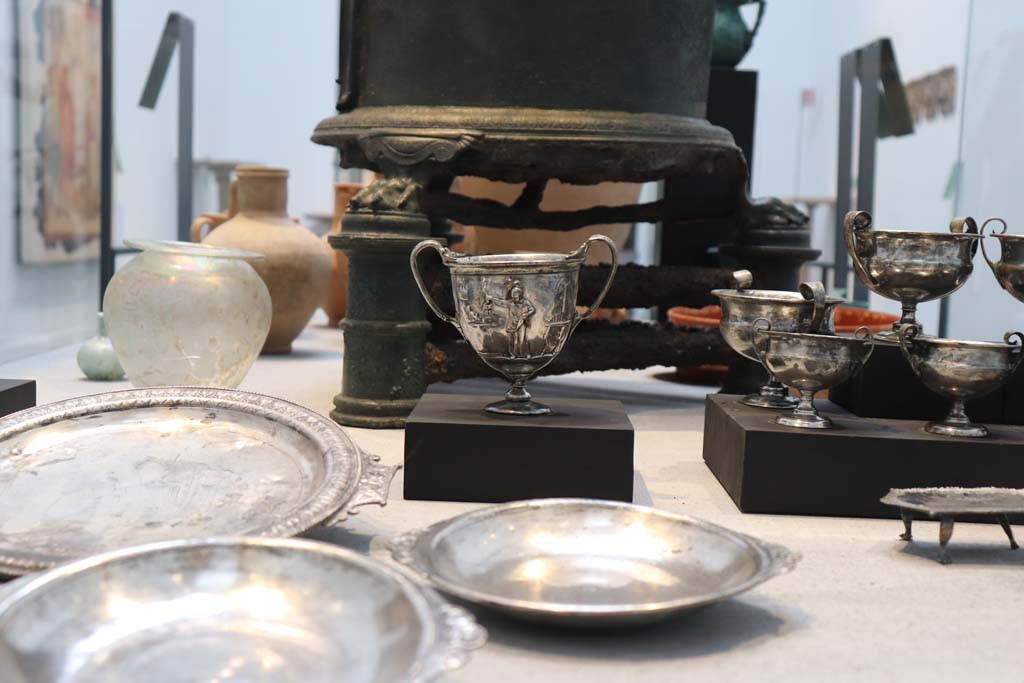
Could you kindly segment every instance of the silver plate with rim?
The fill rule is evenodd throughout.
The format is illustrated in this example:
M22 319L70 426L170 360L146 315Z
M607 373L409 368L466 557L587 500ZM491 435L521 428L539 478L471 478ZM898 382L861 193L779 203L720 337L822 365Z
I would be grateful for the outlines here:
M800 556L780 546L770 544L699 519L626 503L586 499L546 499L511 503L478 509L391 540L392 555L397 561L419 572L444 592L456 598L530 620L577 626L604 626L650 622L730 598L793 569Z
M464 609L451 605L398 567L324 543L299 539L235 538L164 542L120 550L68 564L26 579L0 600L0 669L4 683L179 683L186 681L218 681L330 683L425 683L463 665L471 652L485 643L486 633Z
M273 397L224 389L170 387L101 393L49 404L16 413L0 421L0 574L20 575L107 550L163 540L230 535L289 537L321 524L342 522L358 505L386 503L388 489L396 468L376 465L377 457L362 453L338 425L308 409Z

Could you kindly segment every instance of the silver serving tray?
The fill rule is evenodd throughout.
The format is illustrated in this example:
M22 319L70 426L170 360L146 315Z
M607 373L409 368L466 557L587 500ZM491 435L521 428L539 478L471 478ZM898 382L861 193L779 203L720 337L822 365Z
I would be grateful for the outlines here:
M0 573L16 576L103 551L162 540L231 535L292 536L320 524L341 522L357 505L384 504L395 468L375 464L376 457L363 454L338 425L306 408L268 396L221 389L168 387L104 393L58 402L16 413L0 420Z
M581 626L595 626L648 622L730 598L793 568L800 557L784 548L693 518L624 503L584 499L550 499L512 503L480 509L396 538L391 542L393 558L424 575L445 594L531 620Z
M1018 514L1024 511L1024 489L985 487L964 488L960 487L923 487L925 488L891 489L881 500L882 504L903 508L935 517L944 515L985 514Z
M177 683L201 681L336 683L424 683L463 665L472 649L482 646L487 634L466 611L449 604L399 568L324 543L295 539L238 538L165 542L116 551L72 563L31 578L0 601L0 663L3 683Z

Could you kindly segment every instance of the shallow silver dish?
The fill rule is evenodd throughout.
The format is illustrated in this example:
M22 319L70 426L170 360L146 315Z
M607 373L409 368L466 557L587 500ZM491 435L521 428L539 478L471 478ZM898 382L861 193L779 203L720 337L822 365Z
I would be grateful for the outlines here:
M482 646L487 633L463 610L448 603L397 568L327 544L307 540L247 538L165 542L116 551L62 566L27 581L0 601L0 660L5 659L4 682L32 683L172 683L216 681L331 683L424 683L464 664L470 650Z
M597 626L648 622L730 598L794 567L799 557L787 550L697 519L630 504L586 499L550 499L510 503L473 511L392 540L392 557L426 576L439 589L457 598L532 620L580 626Z
M305 408L273 397L221 389L171 387L104 393L45 405L0 418L0 574L19 575L104 551L155 541L223 535L292 536L318 525L342 520L357 506L372 503L384 505L395 468L376 465L374 457L362 453L337 424Z

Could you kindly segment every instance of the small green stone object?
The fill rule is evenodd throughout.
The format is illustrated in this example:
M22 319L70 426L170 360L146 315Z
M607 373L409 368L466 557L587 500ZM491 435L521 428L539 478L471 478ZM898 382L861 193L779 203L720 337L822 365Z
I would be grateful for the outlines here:
M118 359L110 340L106 335L103 313L97 313L98 321L98 334L82 344L77 353L76 359L81 370L88 379L99 381L114 381L124 379L125 372Z

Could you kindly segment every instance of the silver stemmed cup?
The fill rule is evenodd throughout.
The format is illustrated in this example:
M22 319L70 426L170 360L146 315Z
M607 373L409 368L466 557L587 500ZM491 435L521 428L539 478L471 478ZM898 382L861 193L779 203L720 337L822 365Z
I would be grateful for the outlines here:
M593 235L578 249L568 254L546 253L526 253L473 256L454 252L436 240L426 240L416 245L410 255L412 273L427 304L438 317L456 327L485 363L513 383L504 400L485 406L487 412L511 415L545 415L551 412L550 408L533 400L525 386L527 381L556 357L578 324L598 308L609 290L617 270L618 252L613 241L604 235ZM611 255L611 269L605 285L593 303L580 314L576 308L579 273L591 246L599 242L605 244ZM418 269L417 257L425 249L437 250L450 273L456 313L454 317L444 312L432 298Z
M846 245L858 277L870 290L886 298L899 301L902 307L902 318L893 325L892 331L876 333L877 340L895 341L902 324L916 324L916 308L918 304L947 296L962 287L973 270L972 260L977 250L980 236L976 222L970 217L955 218L950 222L950 233L871 229L872 217L867 211L847 212L844 221L844 233Z
M735 289L715 289L710 293L719 299L722 311L720 326L721 334L731 348L744 357L756 362L761 362L753 346L752 323L760 317L770 320L774 328L781 331L834 333L834 310L844 300L826 295L824 286L818 282L800 284L800 292L749 289L753 277L748 270L734 272ZM767 367L768 380L756 394L751 394L741 399L741 403L749 406L778 409L792 408L797 402Z
M919 325L906 325L899 330L899 343L903 354L922 383L934 392L952 400L951 409L943 421L927 423L925 430L933 434L964 437L986 437L989 431L985 426L972 422L965 412L965 401L993 392L1010 379L1024 356L1022 349L1024 335L1020 332L1006 332L1003 342L966 341L947 339L923 335Z
M776 420L778 424L801 428L823 429L832 427L832 420L819 414L814 406L813 399L816 392L839 384L855 374L865 365L873 351L874 343L868 327L859 327L852 336L843 336L781 331L773 329L770 321L761 317L752 324L753 345L763 364L787 386L797 389L800 393L799 403L790 414L781 414Z
M1003 289L1019 301L1024 302L1024 235L1006 234L1007 226L1006 222L1000 218L989 218L982 226L980 232L983 238L981 242L983 256ZM1003 229L997 233L994 229L990 235L998 240L1000 244L1000 257L998 261L994 262L988 257L985 246L985 228L992 222L1000 223Z

